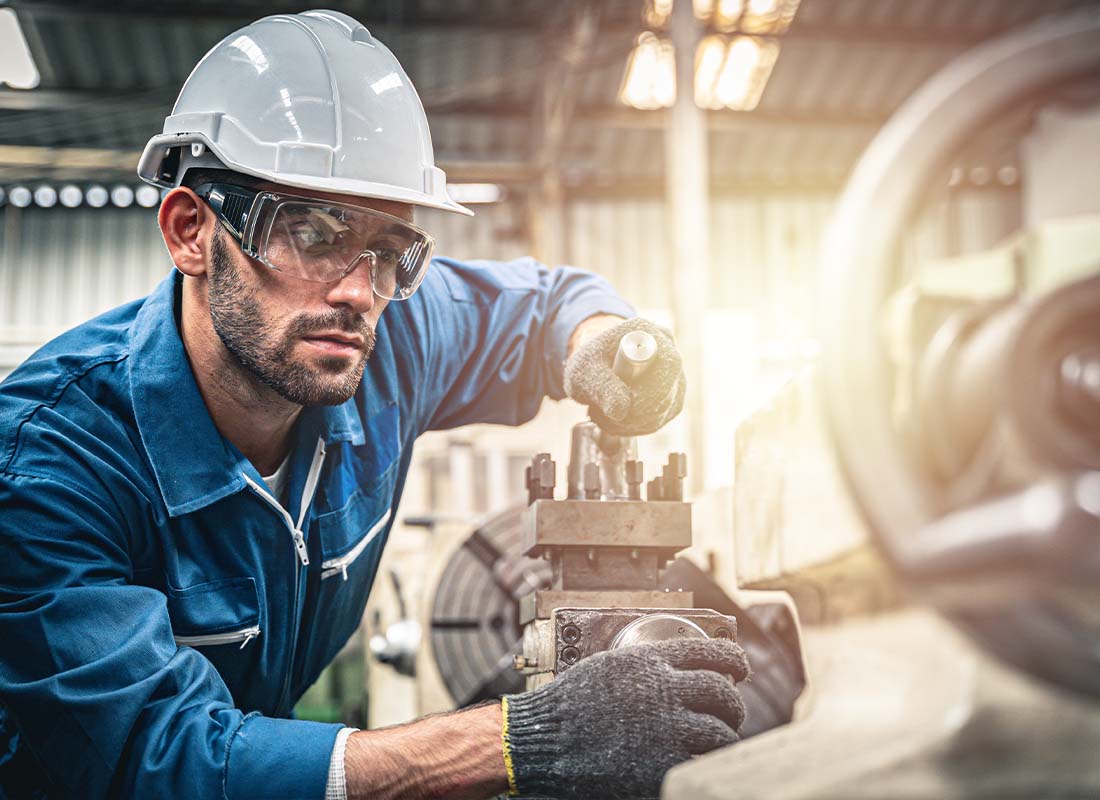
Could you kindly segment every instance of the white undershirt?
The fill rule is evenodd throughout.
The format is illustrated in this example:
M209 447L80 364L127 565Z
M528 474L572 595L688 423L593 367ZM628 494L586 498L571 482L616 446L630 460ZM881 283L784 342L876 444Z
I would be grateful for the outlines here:
M279 503L285 507L287 506L287 485L289 474L290 455L289 453L273 474L262 478L272 495Z

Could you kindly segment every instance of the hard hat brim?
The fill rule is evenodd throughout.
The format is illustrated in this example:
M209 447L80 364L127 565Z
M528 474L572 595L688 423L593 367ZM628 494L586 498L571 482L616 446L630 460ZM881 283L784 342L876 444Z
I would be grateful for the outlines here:
M394 201L471 216L475 212L447 198L442 200L435 195L389 184L358 180L342 177L327 177L263 170L241 164L230 158L203 132L166 133L151 137L138 162L137 174L144 181L161 188L173 188L179 184L179 175L173 175L171 181L161 177L161 169L172 148L201 144L211 152L226 169L270 181L276 184L301 189L330 192L349 196Z

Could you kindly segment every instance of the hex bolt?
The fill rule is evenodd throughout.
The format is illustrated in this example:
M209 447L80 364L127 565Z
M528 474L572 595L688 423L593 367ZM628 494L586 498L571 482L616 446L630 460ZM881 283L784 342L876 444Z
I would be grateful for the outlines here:
M516 671L521 671L525 669L528 665L526 659L523 655L513 655L513 669Z
M627 460L625 464L625 475L628 486L628 496L630 500L641 500L641 485L644 480L644 466L643 462L635 460Z
M686 454L682 453L671 453L669 456L669 463L670 471L676 478L685 479L687 472L687 463Z
M561 661L568 665L576 664L580 657L580 652L576 647L568 646L562 649L560 656Z
M568 624L563 629L561 635L562 640L567 644L570 645L576 644L581 638L581 632L578 626L574 624Z
M650 501L662 501L666 499L664 483L661 477L656 477L648 483L647 499Z
M600 483L599 466L595 463L591 462L584 465L583 476L583 480L585 499L594 500L600 498Z

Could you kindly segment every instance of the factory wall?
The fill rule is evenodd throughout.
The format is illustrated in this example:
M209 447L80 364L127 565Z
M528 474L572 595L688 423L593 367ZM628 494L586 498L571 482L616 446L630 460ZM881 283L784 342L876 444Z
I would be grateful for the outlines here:
M0 343L37 343L90 316L148 292L171 268L151 209L25 208L0 207ZM806 322L811 314L816 251L833 204L831 194L811 193L717 198L711 207L712 286L700 291L700 308L752 310L767 327ZM667 215L661 199L643 200L579 200L569 205L565 232L567 261L600 272L640 309L664 309L676 274L676 259L669 249ZM908 237L908 253L919 259L988 247L1016 227L1020 204L1016 193L987 190L955 193L930 207ZM463 258L512 258L527 254L520 211L506 203L479 207L474 218L438 212L421 212L416 220L436 236L438 253Z

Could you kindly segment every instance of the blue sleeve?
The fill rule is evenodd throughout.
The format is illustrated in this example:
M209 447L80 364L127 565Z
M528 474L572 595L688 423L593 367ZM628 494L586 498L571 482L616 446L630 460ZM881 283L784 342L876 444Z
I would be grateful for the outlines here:
M0 643L0 699L17 724L20 736L54 784L52 794L73 797L324 797L329 759L339 725L267 718L236 709L227 688L213 666L194 649L175 645L164 594L132 582L125 527L130 512L121 497L109 497L58 479L0 474Z
M442 258L434 260L421 289L407 302L391 304L386 313L395 312L395 328L403 328L409 342L401 358L418 393L415 404L420 430L451 428L470 423L520 424L535 416L544 397L563 399L562 373L570 336L580 322L596 314L612 314L628 318L635 316L635 310L619 296L607 282L593 273L570 267L549 268L529 258L510 262L477 261L465 262Z

